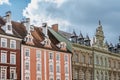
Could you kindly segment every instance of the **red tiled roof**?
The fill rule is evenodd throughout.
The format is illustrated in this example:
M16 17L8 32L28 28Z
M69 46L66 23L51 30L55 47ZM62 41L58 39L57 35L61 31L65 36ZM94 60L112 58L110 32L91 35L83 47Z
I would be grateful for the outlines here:
M41 43L45 38L44 34L42 32L42 28L40 27L34 27L34 31L31 31L31 33L33 37L33 41L34 45L32 46L37 47L49 49L60 51L63 51L61 50L56 46L59 42L54 36L55 35L51 34L51 33L48 29L48 36L51 41L51 47L53 48L48 48L44 47ZM22 44L27 45L29 44L25 44L24 39L27 34L27 31L25 27L22 23L18 22L12 21L13 35L8 34L7 35L4 31L0 26L0 34L2 34L10 36L17 37L23 39ZM5 22L1 17L0 20L0 24L2 24L2 27L5 23Z

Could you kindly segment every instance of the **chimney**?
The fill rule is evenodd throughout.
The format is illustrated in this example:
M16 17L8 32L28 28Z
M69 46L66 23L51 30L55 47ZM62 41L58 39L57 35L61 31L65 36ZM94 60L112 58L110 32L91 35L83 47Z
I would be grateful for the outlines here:
M9 12L6 12L6 21L7 23L11 23L11 11L7 11Z
M42 23L42 30L46 38L47 36L48 38L47 31L47 23Z
M53 30L57 32L58 32L58 24L53 24L52 27Z
M26 22L25 20L26 23L25 24L27 32L30 33L30 18L26 18Z

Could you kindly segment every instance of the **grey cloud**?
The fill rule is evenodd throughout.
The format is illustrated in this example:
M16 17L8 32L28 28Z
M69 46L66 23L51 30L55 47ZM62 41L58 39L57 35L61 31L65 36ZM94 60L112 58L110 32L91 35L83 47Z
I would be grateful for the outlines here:
M54 3L48 3L50 2L44 3L46 2L40 2L39 5L39 12L42 14L46 14L46 16L50 16L54 19L55 18L59 18L67 21L73 25L69 26L68 31L71 31L71 33L74 28L79 35L80 30L82 30L83 34L86 35L87 33L92 37L94 35L95 31L98 26L98 20L100 19L102 23L104 30L105 35L109 42L117 43L115 42L117 41L118 43L118 37L120 34L120 23L119 25L120 17L120 8L119 10L120 4L119 6L120 1L116 0L68 0L59 7Z

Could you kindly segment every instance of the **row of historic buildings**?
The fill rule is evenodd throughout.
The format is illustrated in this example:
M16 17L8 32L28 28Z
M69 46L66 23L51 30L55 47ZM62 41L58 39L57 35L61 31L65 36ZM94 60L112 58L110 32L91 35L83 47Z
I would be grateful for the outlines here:
M101 24L99 20L99 25L97 29L96 28L96 33L92 43L88 35L84 38L81 32L79 36L77 36L74 30L72 34L62 31L61 32L58 28L58 24L55 24L50 27L48 27L47 23L43 23L41 26L37 27L30 24L30 19L28 18L21 22L16 22L11 20L11 13L9 10L6 14L4 18L0 16L0 80L8 80L6 79L13 80L120 80L120 40L119 38L119 43L115 46L106 42L104 42L104 32L103 32Z

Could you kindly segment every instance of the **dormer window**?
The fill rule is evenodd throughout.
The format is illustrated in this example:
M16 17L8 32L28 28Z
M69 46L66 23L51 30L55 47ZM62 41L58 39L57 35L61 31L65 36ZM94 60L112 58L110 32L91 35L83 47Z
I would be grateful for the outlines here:
M61 50L66 50L66 43L64 42L59 42L61 43L57 44L58 48L63 49Z
M51 44L50 46L51 42L49 38L45 38L45 40L41 42L45 47L51 47Z
M8 26L8 30L12 30L12 28L9 24Z
M33 40L33 38L31 34L29 32L25 38L26 45L27 44L34 45Z

